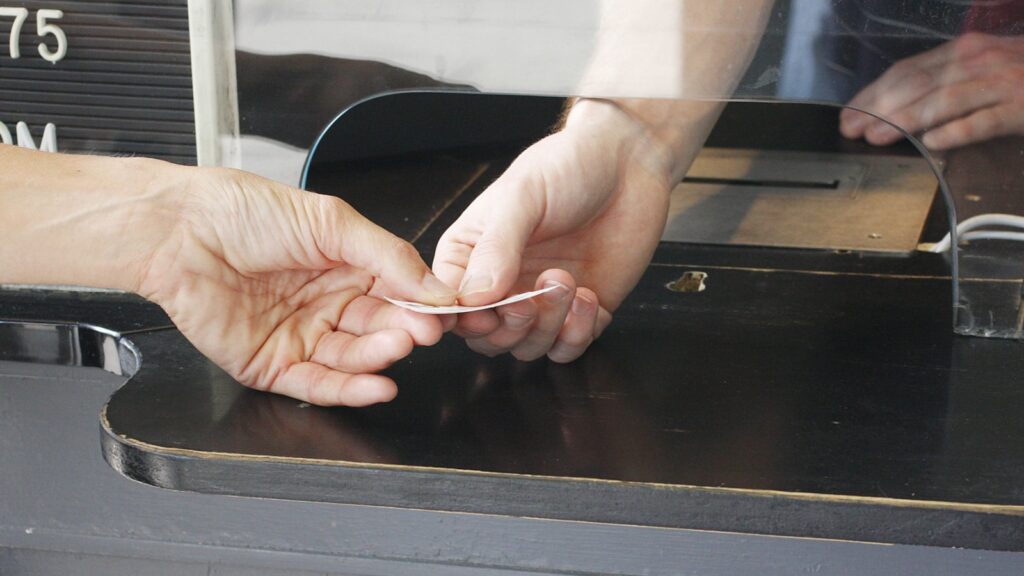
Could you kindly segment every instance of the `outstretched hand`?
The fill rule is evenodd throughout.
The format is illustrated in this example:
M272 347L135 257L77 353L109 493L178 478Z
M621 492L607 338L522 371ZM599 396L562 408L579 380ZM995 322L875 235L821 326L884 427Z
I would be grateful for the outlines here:
M851 100L840 116L840 131L848 138L863 138L874 145L890 145L902 139L903 134L886 122L850 108L867 111L882 117L912 134L920 134L925 147L935 150L951 149L1001 136L1024 134L1024 96L1020 89L1024 74L1024 38L970 33L936 48L897 62L877 80L865 88Z
M656 149L641 126L616 106L598 101L586 118L575 122L572 116L564 129L534 144L517 158L505 173L477 198L439 240L432 268L448 285L459 286L459 302L466 306L492 303L511 294L555 285L559 288L538 297L500 308L460 315L455 330L473 350L492 356L509 351L520 360L532 360L546 355L556 363L577 359L610 322L612 313L633 288L646 268L665 226L671 177L662 151Z
M321 405L361 406L391 400L397 392L395 382L376 373L409 353L414 345L433 345L442 335L441 320L399 309L376 297L386 295L438 305L454 303L455 291L435 278L412 246L365 219L346 203L333 197L304 192L247 173L220 169L197 169L189 181L166 239L156 246L142 272L138 292L162 306L182 332L202 352L245 385Z

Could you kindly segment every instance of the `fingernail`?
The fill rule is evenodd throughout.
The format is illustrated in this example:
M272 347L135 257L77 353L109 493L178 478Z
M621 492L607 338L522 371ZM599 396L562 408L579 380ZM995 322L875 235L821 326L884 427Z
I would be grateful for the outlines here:
M553 286L558 287L542 295L542 297L547 303L555 304L564 300L571 292L569 288L563 284L555 281L547 281L543 284L543 288L549 288Z
M532 322L534 318L532 316L509 312L505 314L503 320L506 326L511 329L520 329L526 326Z
M489 291L493 285L493 281L489 275L478 275L469 275L464 279L459 289L458 294L463 297L477 293Z
M432 274L426 274L423 279L422 286L426 291L439 300L446 302L454 301L457 292L451 287L443 282Z
M593 312L596 307L596 304L590 300L582 296L577 295L572 304L572 313L579 316L585 316Z

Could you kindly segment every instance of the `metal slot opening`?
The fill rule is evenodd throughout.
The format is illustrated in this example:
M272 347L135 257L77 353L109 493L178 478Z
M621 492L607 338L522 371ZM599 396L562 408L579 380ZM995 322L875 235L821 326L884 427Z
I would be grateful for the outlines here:
M735 186L772 188L807 189L824 189L837 190L840 185L840 181L836 179L829 182L821 181L769 180L761 180L726 178L706 177L688 176L683 178L682 183L702 185Z

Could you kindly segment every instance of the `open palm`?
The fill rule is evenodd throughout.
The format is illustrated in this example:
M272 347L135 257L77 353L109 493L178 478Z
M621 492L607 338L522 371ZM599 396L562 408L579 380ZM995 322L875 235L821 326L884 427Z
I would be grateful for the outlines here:
M182 216L168 239L154 252L140 288L143 295L161 304L182 332L197 348L245 385L324 405L365 405L389 400L398 392L394 381L375 373L408 354L415 344L432 344L441 337L441 325L437 319L403 311L375 297L385 291L385 283L394 295L427 302L449 303L455 293L433 278L412 247L369 222L337 198L302 192L249 174L226 170L210 170L192 182L181 209Z

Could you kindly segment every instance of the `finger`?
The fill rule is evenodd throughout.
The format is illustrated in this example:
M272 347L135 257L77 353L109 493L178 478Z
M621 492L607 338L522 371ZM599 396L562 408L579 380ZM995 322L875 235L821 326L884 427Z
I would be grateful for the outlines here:
M538 306L531 299L500 307L495 314L499 321L498 327L481 337L471 338L471 348L491 356L509 351L525 339L529 333L538 313Z
M333 370L314 362L304 362L292 365L277 379L269 390L275 393L282 394L309 403L322 406L345 406L360 407L392 400L397 394L397 386L390 378L373 374L350 374Z
M926 67L922 68L912 58L898 63L892 67L876 81L869 85L850 100L840 116L840 131L847 138L861 138L869 126L879 121L874 117L859 111L864 111L885 118L895 111L918 99L932 90L937 86L937 71Z
M595 339L599 338L608 326L610 325L613 318L612 314L606 309L603 307L599 307L595 331Z
M475 239L475 234L461 229L464 225L461 218L444 233L436 246L432 269L436 276L448 285L454 287L459 287L464 279L466 269ZM462 218L468 218L465 214Z
M1024 120L1020 111L1015 109L1012 105L1005 105L979 110L966 117L955 120L932 130L923 135L922 141L927 148L934 150L944 150L963 146L987 140L1001 136L1024 133Z
M331 332L320 338L310 359L311 361L335 370L350 373L370 373L382 370L409 354L414 346L412 338L405 332L400 330L385 330L364 336L357 336L343 332Z
M510 222L486 233L474 247L462 281L459 287L459 302L469 306L486 304L500 300L510 292L519 273L523 248L526 242L526 234L518 230L511 230L514 224Z
M845 107L840 111L840 132L845 138L854 139L862 138L866 130L875 120L875 118L866 113L856 109Z
M485 192L488 198L517 198L515 202L492 201L482 222L473 207L441 238L434 263L435 269L446 278L458 277L462 271L458 292L459 302L464 305L482 305L497 301L509 294L518 278L524 247L539 223L540 211L531 203L536 194L523 194L519 188L532 185L506 173Z
M468 339L480 338L489 335L500 327L501 323L500 319L493 310L483 310L458 315L458 322L454 332L458 336Z
M596 336L596 328L598 313L598 297L593 291L586 288L578 288L569 313L560 331L556 341L548 353L549 360L560 363L567 363L575 360L585 352Z
M575 294L575 281L568 272L561 270L550 270L541 274L537 281L537 289L556 285L556 289L536 297L538 313L529 334L516 346L512 349L512 353L518 360L529 361L542 357L551 349L565 321Z
M442 325L442 331L445 333L453 330L457 326L458 320L458 315L454 314L447 314L443 315L439 315Z
M394 295L405 299L435 305L448 305L454 303L456 294L454 289L435 277L412 245L371 222L338 198L308 193L304 198L315 205L318 216L311 223L311 231L318 248L329 258L336 261L343 261L364 269L383 280Z
M933 49L901 61L891 67L882 76L852 98L840 116L840 129L843 135L849 138L860 138L872 129L881 130L884 122L849 108L854 108L871 112L889 120L899 126L906 128L891 115L944 86L948 86L987 76L998 75L1005 66L1005 60L993 51L992 47L1003 42L1002 38L981 34L968 34Z
M986 81L977 81L957 84L936 90L891 115L891 122L909 133L915 134L955 119L966 116L972 112L998 103L1005 96L997 83ZM888 145L903 139L903 134L891 125L881 122L877 122L869 127L864 135L867 141L876 145Z
M942 84L944 69L955 53L951 42L936 48L897 62L878 78L854 96L840 114L840 131L846 138L859 138L863 136L868 127L880 121L860 110L866 111L884 118L895 111L920 98Z
M346 306L340 318L337 328L340 331L356 335L366 335L383 330L394 329L402 330L411 336L416 345L427 346L437 343L443 334L442 320L435 316L415 313L370 296L361 296L356 298Z
M485 338L476 338L474 339L466 339L467 346L473 351L479 354L489 357L494 357L509 351L506 349L491 345Z

